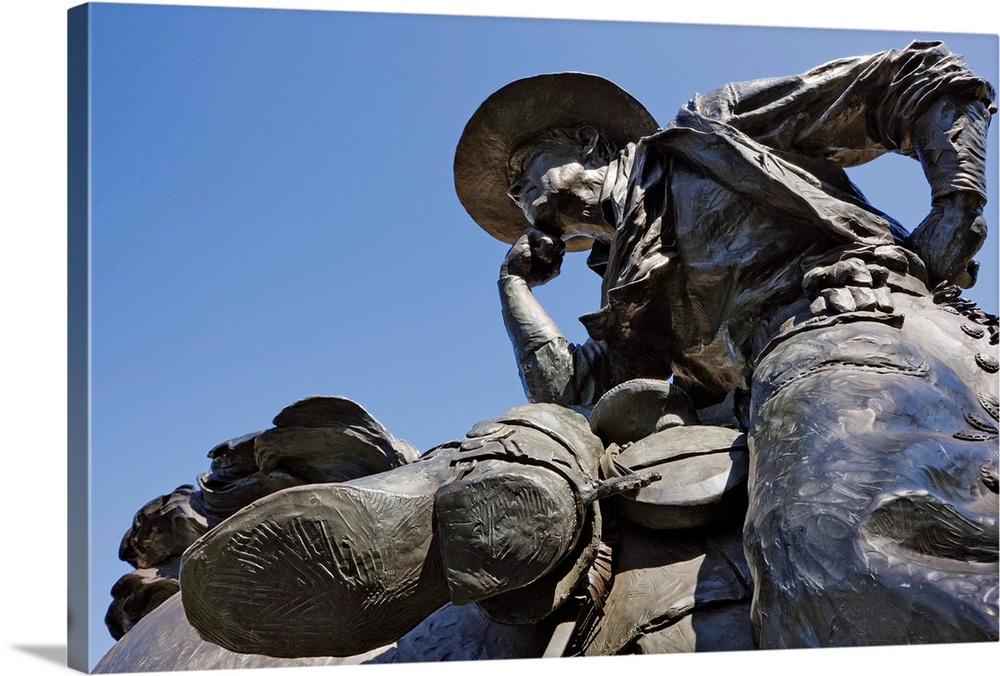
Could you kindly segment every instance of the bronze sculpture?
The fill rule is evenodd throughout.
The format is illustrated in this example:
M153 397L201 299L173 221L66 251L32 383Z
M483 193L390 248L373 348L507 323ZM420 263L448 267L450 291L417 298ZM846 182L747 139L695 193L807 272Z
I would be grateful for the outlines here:
M975 282L973 256L983 240L983 152L994 91L940 43L914 43L905 49L832 62L800 76L729 85L691 102L662 131L639 103L607 80L582 74L545 75L512 83L491 96L469 122L455 157L456 188L466 209L485 230L513 245L501 268L501 306L530 401L415 461L340 484L290 489L266 498L214 529L187 551L180 580L190 620L202 635L232 649L283 656L357 653L399 638L448 601L477 604L492 620L532 625L565 620L567 599L577 604L557 653L663 652L702 639L704 649L997 640L997 322L958 297L957 286ZM892 150L920 159L932 188L933 211L912 235L866 202L841 169ZM557 276L563 252L591 247L588 264L604 278L600 310L583 318L592 340L571 347L532 296L531 287ZM638 497L679 477L718 478L701 503L678 497ZM617 406L649 419L638 433L608 429L600 412ZM679 584L674 597L638 594L650 579ZM393 536L354 535L354 525L373 533L393 525ZM351 618L331 616L346 603L358 606ZM263 579L260 592L229 596ZM739 545L743 510L747 568ZM388 522L399 505L404 523ZM539 504L548 521L533 522Z
M499 218L503 155L521 162L509 171L511 196L535 228L516 241L500 284L508 325L530 398L554 396L533 383L562 382L556 397L586 392L633 377L672 377L703 408L733 398L750 440L752 464L745 540L755 582L754 620L764 647L984 639L996 637L996 595L996 318L948 303L976 277L972 258L985 235L983 151L993 92L940 43L914 43L902 50L828 63L798 77L729 85L689 103L671 125L622 150L612 163L593 154L595 135L585 127L577 143L530 139L543 130L510 129L504 122L531 115L534 91L548 87L545 77L517 82L492 95L468 126L455 163L459 195L475 219L509 242L519 236L511 210ZM589 264L603 270L602 310L582 318L593 340L581 348L567 346L528 291L553 273L563 247L601 218L614 226L596 237ZM919 158L932 189L933 211L912 235L866 203L841 169L891 150ZM907 586L912 575L949 600L924 603ZM873 616L870 600L881 596L906 623ZM549 101L539 125L548 129L559 116ZM934 413L917 424L915 409Z

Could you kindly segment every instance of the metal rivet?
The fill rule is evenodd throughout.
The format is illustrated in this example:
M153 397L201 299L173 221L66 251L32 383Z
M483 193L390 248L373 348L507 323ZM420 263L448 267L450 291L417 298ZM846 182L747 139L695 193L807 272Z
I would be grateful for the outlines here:
M971 441L987 441L996 436L981 432L973 432L961 431L954 434L953 437L960 440Z
M989 394L979 393L978 395L978 399L984 409L994 420L998 420L998 414L1000 414L1000 402L998 402L997 398Z
M989 355L978 353L975 358L978 365L984 370L990 373L996 373L1000 368L1000 363L998 363L997 359Z
M993 424L978 417L970 413L965 415L966 422L971 426L979 430L993 434L997 434L998 430Z
M977 339L981 338L986 334L983 328L970 324L965 323L961 325L961 329L968 335L973 338Z

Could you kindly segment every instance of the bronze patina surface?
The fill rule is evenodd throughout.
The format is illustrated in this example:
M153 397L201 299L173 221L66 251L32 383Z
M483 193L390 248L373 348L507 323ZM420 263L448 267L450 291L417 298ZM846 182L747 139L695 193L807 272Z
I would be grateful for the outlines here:
M998 320L959 295L976 281L975 255L985 238L985 146L995 91L941 42L915 42L901 49L837 60L796 76L730 84L691 100L661 129L635 99L604 78L576 73L540 75L500 88L472 117L455 152L455 188L471 216L489 233L512 244L499 274L500 306L529 402L475 425L466 435L420 454L348 398L318 396L289 406L268 429L216 447L210 474L144 507L123 542L122 553L138 570L118 584L107 624L122 639L102 665L104 671L182 668L177 656L191 650L192 667L270 665L298 660L426 660L985 641L998 638ZM931 213L912 233L867 202L843 170L892 151L919 160L930 187ZM568 342L531 291L558 276L565 251L590 248L588 263L604 280L596 311L582 317L590 338L579 346Z

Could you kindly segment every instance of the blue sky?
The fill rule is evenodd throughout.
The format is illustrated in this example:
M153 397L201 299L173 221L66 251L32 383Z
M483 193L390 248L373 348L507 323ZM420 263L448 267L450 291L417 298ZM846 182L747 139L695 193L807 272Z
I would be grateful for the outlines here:
M451 173L454 148L465 122L485 96L509 81L536 73L575 70L607 76L635 95L662 124L696 91L705 92L729 81L791 74L833 58L905 46L911 39L941 37L979 73L997 83L996 36L572 21L97 4L91 15L92 175L92 651L95 662L112 644L102 624L111 585L131 567L117 560L118 543L139 506L208 470L207 451L223 440L266 427L282 407L308 394L340 394L357 400L396 434L424 449L464 433L472 424L524 400L499 311L494 280L506 248L474 225L455 197ZM930 196L916 161L885 157L851 174L872 202L911 228L926 214ZM599 281L578 256L567 257L563 275L539 291L540 298L572 341L586 338L576 316L596 308ZM972 294L987 311L997 312L996 234L984 248L981 282ZM995 128L991 140L988 222L997 225Z

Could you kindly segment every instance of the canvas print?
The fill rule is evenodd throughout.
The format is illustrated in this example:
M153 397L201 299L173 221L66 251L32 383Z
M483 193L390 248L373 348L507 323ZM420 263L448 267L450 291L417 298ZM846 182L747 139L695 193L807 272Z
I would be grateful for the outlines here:
M996 149L997 36L92 3L70 10L70 429L70 662L99 673L978 642L998 641L998 379Z

